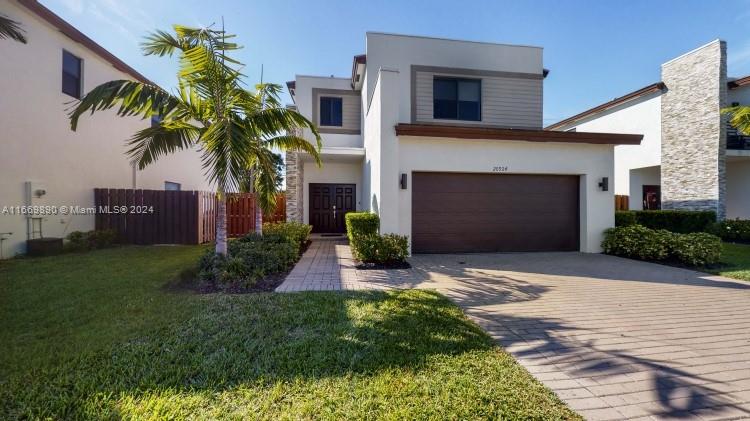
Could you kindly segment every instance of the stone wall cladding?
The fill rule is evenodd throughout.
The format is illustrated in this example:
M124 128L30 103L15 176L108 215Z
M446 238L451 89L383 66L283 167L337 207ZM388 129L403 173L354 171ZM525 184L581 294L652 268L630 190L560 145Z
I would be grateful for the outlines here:
M719 218L723 218L725 213L726 170L725 165L726 129L720 110L726 103L727 92L726 83L726 43L718 40L662 65L662 79L667 88L661 99L662 128L662 152L661 177L662 205L664 209L709 210L716 211Z
M303 203L302 196L304 187L303 178L303 172L304 166L299 152L285 152L285 169L286 191L286 215L287 221L292 221L303 222Z

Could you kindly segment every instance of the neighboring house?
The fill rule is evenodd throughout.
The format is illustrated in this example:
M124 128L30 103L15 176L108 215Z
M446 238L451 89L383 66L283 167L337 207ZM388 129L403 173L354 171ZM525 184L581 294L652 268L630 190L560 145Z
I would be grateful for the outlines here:
M157 163L143 171L137 171L127 160L125 142L138 130L148 126L151 122L137 118L120 118L111 113L98 113L92 117L83 117L76 132L71 131L67 113L72 101L99 84L116 79L128 79L149 82L146 78L37 2L29 0L5 0L0 3L0 13L20 23L26 34L27 44L0 39L0 200L0 211L5 207L6 212L0 215L0 229L4 258L23 252L27 238L44 237L62 237L75 230L89 230L94 228L94 215L12 215L11 207L31 205L92 207L94 203L93 188L98 187L120 188L204 190L210 187L204 180L199 154L195 151L187 151L161 158Z
M641 135L570 133L542 130L543 66L541 48L377 33L366 33L366 55L354 56L351 78L300 76L287 84L297 109L319 126L323 140L322 165L319 169L307 154L287 154L287 218L312 223L314 232L344 232L344 212L367 209L380 215L380 232L410 235L411 252L536 251L559 250L599 251L603 231L614 225L614 197L608 185L614 174L614 146L620 144L639 145Z
M642 133L644 137L641 145L624 145L615 147L615 192L619 195L629 195L630 209L671 209L714 210L720 218L750 218L750 138L739 135L728 123L728 118L720 113L721 108L735 104L750 104L750 77L730 80L727 76L726 42L716 40L661 65L661 81L549 126L547 129L561 131Z

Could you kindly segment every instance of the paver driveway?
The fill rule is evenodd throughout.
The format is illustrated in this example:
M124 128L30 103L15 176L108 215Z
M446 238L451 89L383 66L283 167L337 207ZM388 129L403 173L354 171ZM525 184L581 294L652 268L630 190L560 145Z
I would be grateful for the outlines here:
M607 256L572 253L479 254L459 255L418 255L411 258L412 269L387 271L362 271L354 269L346 241L316 241L279 290L386 288L431 288L443 293L463 308L466 314L486 330L531 372L587 419L681 418L720 419L750 419L750 284L692 271Z

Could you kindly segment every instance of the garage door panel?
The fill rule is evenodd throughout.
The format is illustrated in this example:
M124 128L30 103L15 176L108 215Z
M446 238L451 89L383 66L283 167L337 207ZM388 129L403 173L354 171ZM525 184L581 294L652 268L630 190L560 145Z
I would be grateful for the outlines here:
M561 250L578 250L579 233L578 224L579 213L578 196L579 182L577 176L541 175L437 173L414 173L412 199L412 248L414 252L544 251Z

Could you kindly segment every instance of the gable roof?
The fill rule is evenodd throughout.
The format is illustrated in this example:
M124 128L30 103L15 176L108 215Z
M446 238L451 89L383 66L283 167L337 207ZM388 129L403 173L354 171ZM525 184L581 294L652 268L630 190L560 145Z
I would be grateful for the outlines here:
M590 109L558 122L546 127L545 130L554 130L573 122L577 121L594 114L601 112L619 105L636 99L645 95L663 91L666 87L663 82L658 82L649 85L637 90Z
M636 99L642 96L646 95L666 89L666 85L662 82L657 82L605 103L548 126L544 130L555 130L561 127L606 110L629 101ZM727 87L731 90L750 85L750 75L731 80L727 82Z
M79 43L109 63L115 68L141 82L153 85L157 85L148 79L140 73L97 43L77 29L69 23L35 0L18 0L18 3L60 31L61 33L74 41Z

